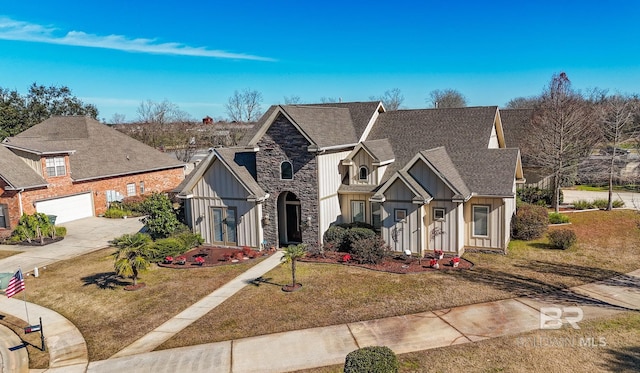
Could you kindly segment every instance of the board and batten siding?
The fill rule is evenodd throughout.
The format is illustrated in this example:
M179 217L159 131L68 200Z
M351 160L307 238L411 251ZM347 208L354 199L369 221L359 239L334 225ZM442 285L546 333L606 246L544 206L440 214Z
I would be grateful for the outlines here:
M424 162L419 161L408 170L409 174L426 190L431 194L434 199L439 200L450 200L454 194L452 190L443 182L441 178L434 173Z
M363 185L372 184L373 177L375 176L373 171L372 158L364 149L360 149L355 155L352 159L353 164L350 167L350 185ZM359 176L359 171L362 166L366 167L368 171L367 178L366 180L360 180Z
M414 195L406 186L403 182L397 180L386 190L385 195L386 200L383 204L382 218L382 236L386 243L395 251L402 251L409 249L412 253L419 254L422 247L422 217L422 210L419 205L411 203ZM398 209L406 210L406 218L402 221L395 221L395 214Z
M342 181L342 176L339 171L341 161L349 155L349 151L340 152L318 155L317 159L318 167L318 175L319 225L319 233L318 242L322 242L322 236L332 223L340 222L342 213L340 207L338 191Z
M211 207L232 207L237 209L237 245L258 248L262 240L260 230L261 206L254 202L246 201L249 193L219 160L215 160L200 180L196 184L192 190L193 197L189 199L189 213L194 231L201 234L206 243L212 243L213 239Z
M492 198L474 197L465 203L465 246L470 247L478 248L501 249L505 249L505 245L504 238L507 233L505 225L505 205L502 198ZM473 235L473 206L489 206L488 227L488 237L476 236Z

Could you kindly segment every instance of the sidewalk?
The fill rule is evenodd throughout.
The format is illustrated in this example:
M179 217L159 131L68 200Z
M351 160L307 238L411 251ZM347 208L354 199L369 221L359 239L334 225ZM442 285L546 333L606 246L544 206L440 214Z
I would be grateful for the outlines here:
M596 283L579 286L571 290L534 299L523 297L410 315L266 335L235 340L145 353L132 356L119 357L90 363L87 372L96 373L117 373L135 367L136 372L151 372L155 373L180 371L199 372L209 372L213 371L238 373L259 372L284 372L344 363L345 355L358 348L375 345L384 345L399 353L418 351L529 332L540 328L540 307L560 306L563 299L582 300L578 305L584 311L584 320L612 316L628 310L640 310L640 269L632 273Z

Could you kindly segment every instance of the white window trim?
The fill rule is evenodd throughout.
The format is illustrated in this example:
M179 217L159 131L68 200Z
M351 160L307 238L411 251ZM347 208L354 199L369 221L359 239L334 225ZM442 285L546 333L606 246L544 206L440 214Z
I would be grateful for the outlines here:
M446 209L444 208L433 208L433 220L436 221L444 221L446 216ZM438 216L439 214L440 212L442 216L440 217Z
M394 219L397 223L398 222L405 220L407 216L407 209L394 209Z
M67 174L66 169L66 163L64 157L56 156L58 157L49 157L45 158L45 167L48 178L49 177L65 176ZM53 173L49 173L49 169L53 169ZM59 172L59 168L62 168L62 172Z
M293 180L293 173L294 175L293 168L293 164L291 161L287 160L280 162L280 170L279 168L280 176L280 180ZM288 163L291 167L291 178L283 178L283 172L282 167L284 163Z
M484 238L489 237L489 222L490 206L486 205L473 205L472 208L472 236L475 237L482 237ZM482 235L483 234L476 234L475 224L476 220L475 218L476 210L477 209L481 209L485 210L486 214L486 234Z
M136 194L136 184L134 183L129 183L126 185L126 189L127 195L128 197L137 195Z
M352 200L351 203L351 220L352 222L356 222L355 218L354 209L354 205L358 204L362 209L362 222L366 222L366 205L365 201L361 200Z
M10 228L9 227L10 225L8 213L8 205L6 204L0 204L0 216L2 216L4 221L4 225L0 225L0 229Z

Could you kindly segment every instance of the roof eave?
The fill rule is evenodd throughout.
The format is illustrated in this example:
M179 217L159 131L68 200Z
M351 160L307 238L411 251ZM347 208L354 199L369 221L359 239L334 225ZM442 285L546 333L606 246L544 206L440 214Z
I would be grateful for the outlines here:
M45 151L41 151L34 149L26 148L18 146L12 145L11 143L5 142L3 144L5 147L18 150L37 155L42 156L60 154L67 154L71 155L75 153L77 151L75 150L67 150Z
M85 178L73 179L74 182L79 182L105 178L109 178L122 176L143 173L152 172L165 170L178 168L182 168L186 165L182 164L177 165L161 167L149 169L135 171L119 173L106 175L102 175L90 177Z

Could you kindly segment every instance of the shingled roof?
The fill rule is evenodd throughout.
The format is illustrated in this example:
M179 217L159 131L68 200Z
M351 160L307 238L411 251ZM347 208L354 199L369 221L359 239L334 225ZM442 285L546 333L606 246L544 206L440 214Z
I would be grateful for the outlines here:
M179 193L179 196L184 197L188 196L193 188L206 172L216 159L223 163L227 168L244 187L249 194L249 199L263 200L269 195L261 188L255 179L255 160L250 157L255 157L254 153L246 153L244 149L234 148L216 148L211 151L208 157L204 159L174 191Z
M276 112L289 116L314 145L320 148L333 147L343 145L352 145L358 143L374 115L380 108L380 102L352 102L346 103L309 104L301 105L275 105L270 107L246 136L243 142L246 145L256 141L256 136L277 117Z
M500 112L501 119L506 145L509 147L515 147L522 148L525 143L525 141L527 134L527 130L530 129L533 116L533 109L501 109Z
M47 183L41 175L40 175L18 156L8 149L3 146L0 146L0 177L7 185L4 189L11 190L16 190L43 187L47 186Z
M159 170L183 167L183 164L170 155L163 153L93 119L85 116L54 116L13 137L5 139L4 146L40 155L70 153L70 174L73 180L79 181Z
M386 171L383 180L389 179L394 173L402 168L417 154L426 150L443 147L458 171L459 175L471 192L480 195L511 195L517 165L518 149L489 149L489 142L497 115L497 106L484 107L452 108L439 109L401 110L381 113L367 140L388 139L393 149L395 161ZM506 173L511 174L506 179L502 176ZM508 189L504 183L509 183Z

